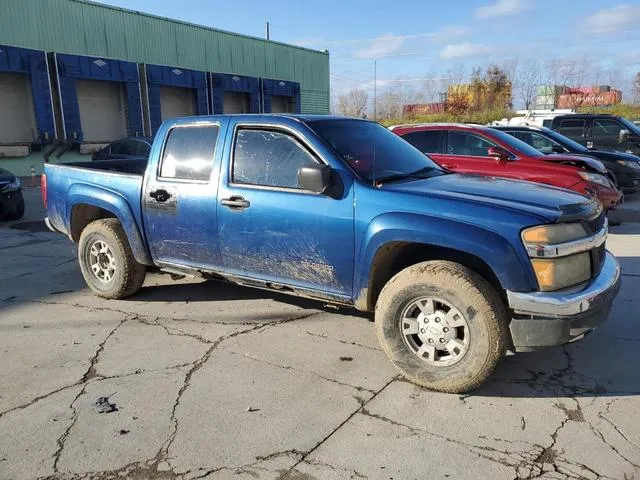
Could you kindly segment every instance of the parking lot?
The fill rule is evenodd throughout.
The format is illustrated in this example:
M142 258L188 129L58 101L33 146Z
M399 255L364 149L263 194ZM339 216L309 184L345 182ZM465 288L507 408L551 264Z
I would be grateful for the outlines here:
M448 395L423 390L401 379L378 346L371 319L350 310L336 310L311 301L210 281L190 280L172 281L168 276L150 275L141 292L127 301L106 301L93 296L86 288L77 264L74 245L64 237L44 230L39 188L26 188L27 216L18 222L2 224L0 238L0 479L65 478L173 478L304 479L585 478L640 479L640 315L640 198L630 197L618 214L623 224L612 228L608 244L623 266L623 285L609 322L581 342L563 348L506 357L490 381L470 395Z

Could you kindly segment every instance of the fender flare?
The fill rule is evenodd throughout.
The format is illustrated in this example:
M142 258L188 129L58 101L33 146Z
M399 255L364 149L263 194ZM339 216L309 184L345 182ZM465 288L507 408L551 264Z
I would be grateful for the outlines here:
M67 196L67 201L68 209L65 222L67 226L67 230L71 236L71 226L73 207L80 204L86 204L101 208L114 214L125 230L126 236L135 258L140 263L146 265L154 265L145 242L136 223L134 215L127 201L120 195L114 192L93 186L84 184L73 184L69 189Z
M363 234L363 239L356 260L356 268L354 282L354 303L358 309L367 310L371 308L373 293L369 291L370 282L372 278L374 262L380 249L395 242L424 244L428 246L452 249L478 258L490 268L504 290L521 291L530 291L537 288L533 272L523 247L521 251L517 251L509 240L486 228L445 218L406 213L387 213L373 219Z

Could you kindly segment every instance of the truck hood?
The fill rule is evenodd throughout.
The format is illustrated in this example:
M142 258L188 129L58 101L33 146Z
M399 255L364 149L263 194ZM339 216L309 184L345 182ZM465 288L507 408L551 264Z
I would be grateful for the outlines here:
M495 206L545 218L550 221L566 221L577 218L588 217L596 213L599 207L597 201L565 189L524 181L460 174L446 174L422 180L400 182L385 184L381 188L386 190L410 193Z
M557 163L576 166L591 172L596 173L606 174L607 170L603 163L598 159L584 155L576 154L550 154L541 159L551 163Z
M620 160L640 162L640 157L635 155L622 152L607 151L601 150L591 150L584 155L592 155L600 160L609 161L615 161Z

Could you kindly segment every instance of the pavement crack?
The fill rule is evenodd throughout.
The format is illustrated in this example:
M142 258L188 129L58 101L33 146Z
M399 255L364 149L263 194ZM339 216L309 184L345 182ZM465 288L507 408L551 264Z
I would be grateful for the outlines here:
M79 383L83 383L87 382L93 378L101 376L97 374L96 367L99 360L100 356L104 350L105 346L108 341L124 323L131 319L137 318L137 315L131 315L127 314L109 333L105 338L99 345L95 353L90 360L90 364L87 370Z
M299 461L287 470L283 472L278 478L278 480L293 480L292 474L300 464L306 461L306 459L322 445L327 441L349 421L357 414L365 409L365 406L374 399L395 381L399 376L395 376L373 394L367 401L363 403L329 433L323 438L312 448L303 454Z
M598 417L605 421L626 441L630 444L634 446L635 448L640 449L640 445L635 442L631 439L611 420L606 416L610 411L611 405L618 399L613 399L606 404L605 412L599 412Z
M85 384L78 394L74 398L71 403L69 407L73 412L71 423L69 425L65 430L61 436L57 440L57 449L53 456L54 460L53 468L55 473L59 473L59 462L63 452L65 445L67 439L71 432L71 431L77 422L79 415L75 405L77 401L85 392L88 384Z
M34 398L28 402L9 409L0 413L0 418L8 414L17 410L21 410L27 408L60 392L72 388L85 384L95 378L104 378L96 373L96 366L103 351L106 343L113 335L122 324L134 317L128 315L116 325L99 345L94 355L90 358L90 362L89 366L81 378L72 384L63 386L47 393ZM115 378L120 376L113 376L107 378Z
M182 385L178 393L171 412L170 419L173 428L168 438L155 456L154 462L156 467L159 462L166 459L169 451L177 435L179 424L177 416L177 410L180 404L182 397L189 387L194 374L198 372L207 362L219 346L225 341L238 336L243 335L262 330L267 327L273 327L281 324L288 323L308 318L314 315L317 315L323 312L313 312L302 315L275 321L264 322L243 330L237 331L221 337L214 342L199 359L194 362L189 370L186 374Z
M297 372L310 374L323 380L343 386L352 388L360 392L365 391L375 395L376 391L371 389L354 385L324 376L316 372L285 365L283 365L261 359L239 352L233 350L225 349L229 353L240 356L247 359L285 370L292 370Z
M341 343L347 345L351 345L377 351L382 351L382 349L380 348L362 344L357 342L348 341L329 336L323 333L317 333L306 330L305 333L311 336L327 339Z

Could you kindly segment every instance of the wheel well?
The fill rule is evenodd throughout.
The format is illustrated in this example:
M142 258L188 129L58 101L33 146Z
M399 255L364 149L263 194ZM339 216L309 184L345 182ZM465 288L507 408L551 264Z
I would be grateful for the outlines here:
M372 264L368 287L367 310L373 311L379 295L386 283L401 270L418 263L431 260L445 260L458 263L478 273L493 286L500 295L504 298L504 292L499 280L489 265L477 256L455 249L419 243L399 242L393 242L380 248L376 254Z
M71 214L70 231L71 237L73 241L78 242L82 232L87 225L96 220L104 218L117 218L115 214L102 208L87 204L77 204L73 206Z

